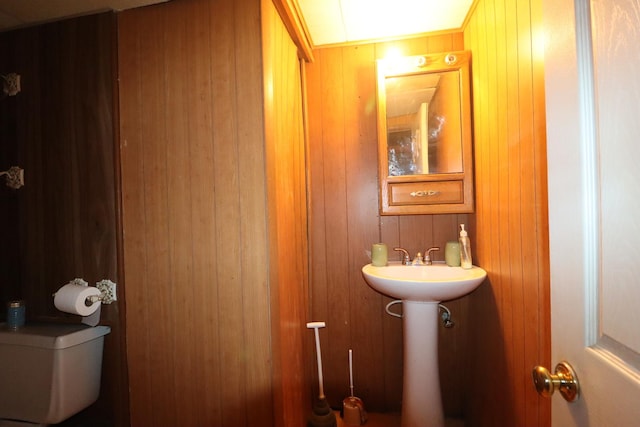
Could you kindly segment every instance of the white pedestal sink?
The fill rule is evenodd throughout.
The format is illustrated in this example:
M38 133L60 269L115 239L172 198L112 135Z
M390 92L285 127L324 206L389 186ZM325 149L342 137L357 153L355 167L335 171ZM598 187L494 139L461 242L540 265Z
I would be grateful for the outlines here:
M408 266L393 262L386 266L379 267L369 264L361 268L366 282L375 290L390 297L402 300L403 308L403 347L404 351L403 390L401 427L444 427L444 421L439 380L437 340L438 336L438 304L442 301L458 298L469 293L478 287L486 277L486 271L476 266L470 269L437 264L426 266Z

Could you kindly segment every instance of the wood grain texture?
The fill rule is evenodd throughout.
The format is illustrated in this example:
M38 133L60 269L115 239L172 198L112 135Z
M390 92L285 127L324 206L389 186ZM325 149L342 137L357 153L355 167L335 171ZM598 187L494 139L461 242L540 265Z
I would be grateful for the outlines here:
M445 413L466 416L468 425L548 425L550 406L534 394L528 379L531 365L549 362L548 276L544 120L541 66L532 42L539 20L539 1L499 2L479 1L464 33L315 51L316 61L305 67L308 99L309 257L311 319L328 322L322 335L326 392L335 405L348 393L347 349L354 348L356 391L371 410L398 410L401 402L401 322L383 313L387 300L368 288L359 273L371 244L380 241L416 252L457 238L457 223L469 223L477 263L488 269L491 280L469 297L449 303L457 327L440 332L440 361ZM131 390L131 425L259 425L300 425L301 407L310 389L296 368L313 361L308 332L298 329L305 316L305 264L286 261L292 253L305 253L303 170L299 145L287 146L285 140L299 141L301 129L281 116L300 107L287 104L294 95L292 53L272 12L259 14L257 2L185 0L120 14L119 34L120 114L124 264L128 318L128 353ZM476 131L476 215L377 216L374 60L395 45L410 55L465 48L473 51L474 107ZM12 217L35 214L17 234L29 252L29 271L23 274L35 285L23 289L33 311L47 314L41 290L56 287L71 271L90 276L90 269L103 264L115 269L115 248L83 215L100 215L109 205L86 211L86 193L97 194L97 184L79 180L110 180L83 167L84 160L97 156L107 166L109 149L88 153L68 139L106 126L78 124L58 110L78 83L78 71L67 63L59 64L60 53L87 42L94 51L96 39L54 26L46 34L46 52L36 56L17 53L38 51L42 39L22 30L6 45L26 71L60 67L53 86L24 70L33 91L55 97L43 101L25 94L7 102L2 131L50 144L39 149L10 148L4 158L15 156L27 166L27 180L42 183L8 200L19 205ZM271 104L262 95L269 77L283 90ZM105 365L123 360L124 348L109 340L116 358L106 353ZM270 67L256 60L264 49L265 62L278 63L280 76L267 77ZM492 381L495 366L506 367L506 386ZM44 160L71 162L60 173ZM60 208L34 214L30 203ZM49 255L62 247L69 256L57 262ZM106 314L113 328L120 316L114 309ZM272 26L271 40L259 33L261 26ZM58 148L52 143L58 133L66 142ZM29 121L23 121L15 111L29 111ZM111 111L97 114L107 124Z
M353 348L356 393L372 411L396 411L400 409L402 382L402 340L401 321L386 314L383 308L390 300L370 289L364 281L360 269L368 262L371 245L381 241L389 246L392 259L396 257L391 248L401 245L413 253L435 246L444 247L445 241L457 238L457 223L466 221L467 215L442 215L378 216L375 60L383 56L389 47L399 47L407 56L462 48L462 34L451 34L385 43L318 49L314 51L314 62L306 65L308 102L309 161L308 166L310 194L309 224L310 250L311 314L313 319L327 322L327 328L321 332L321 339L326 393L332 405L339 406L349 391L348 362L348 349ZM462 412L460 391L464 386L462 371L451 368L466 358L464 327L442 331L441 350L445 355L442 366L442 383L447 385L445 403L448 413L457 414ZM448 304L461 325L465 324L464 302L456 301ZM444 259L441 253L435 255L435 259Z
M327 320L328 326L325 338L328 394L337 404L346 391L345 361L343 355L350 346L355 354L370 351L369 339L374 336L378 354L365 357L355 378L363 377L359 395L376 411L397 410L401 402L401 329L399 323L382 312L387 300L366 287L358 269L369 261L366 252L374 241L383 241L391 247L402 246L414 253L456 238L458 223L468 223L478 264L488 269L490 280L472 295L450 303L457 327L440 333L441 384L446 415L466 416L469 425L548 425L550 406L538 398L530 383L530 367L549 360L548 277L544 118L544 99L541 82L541 58L535 58L534 36L540 18L536 0L510 3L479 1L464 33L374 44L374 52L365 57L355 51L367 52L370 46L350 46L315 50L315 62L308 65L310 156L310 222L312 313L317 320ZM425 215L378 217L375 203L376 185L360 177L375 179L375 102L375 88L354 94L353 90L374 75L373 62L394 47L409 55L465 48L472 51L476 170L476 214L467 215ZM497 390L486 392L493 366L505 366L507 385L494 383ZM366 99L371 108L354 115L353 99ZM355 300L345 297L357 291L368 296Z
M550 404L537 395L530 379L532 366L550 363L548 227L546 212L547 206L543 76L540 52L536 35L540 28L540 2L536 0L509 2L483 0L478 2L465 30L465 47L474 51L473 71L477 206L472 227L476 230L475 260L488 271L489 281L471 296L471 315L484 321L475 328L469 349L477 356L470 360L470 389L465 405L468 426L503 425L549 426L550 422ZM500 384L490 381L494 373L489 366L502 366L505 383Z
M300 68L295 47L271 3L254 0L233 1L185 0L121 13L119 21L120 115L125 277L128 283L128 336L132 426L163 425L198 426L302 425L310 399L305 353L307 298L305 159Z
M267 183L269 222L269 275L271 306L271 335L274 365L273 374L279 386L274 387L274 425L279 426L305 425L310 399L309 331L305 325L308 318L308 271L307 206L305 168L306 163L301 66L298 57L298 51L271 0L262 0L264 98Z
M0 34L0 44L3 49L0 65L1 73L15 72L21 75L22 90L17 96L1 98L0 129L2 166L20 165L25 171L25 186L16 191L1 186L0 209L5 216L3 238L11 242L9 257L2 256L9 270L0 272L7 285L1 288L2 301L18 297L26 301L28 320L79 322L79 317L62 313L55 309L51 296L60 287L78 276L91 284L108 278L120 285L117 261L117 196L116 192L114 88L115 21L113 13L106 13L26 28ZM102 309L102 323L112 328L105 342L101 396L97 403L75 418L119 424L127 423L126 352L124 346L122 300Z

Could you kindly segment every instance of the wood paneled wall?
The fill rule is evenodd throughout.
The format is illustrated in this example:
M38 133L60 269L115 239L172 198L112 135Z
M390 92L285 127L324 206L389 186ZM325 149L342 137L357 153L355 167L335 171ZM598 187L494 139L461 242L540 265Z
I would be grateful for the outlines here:
M271 334L275 385L274 390L275 426L303 426L310 409L310 385L311 373L309 361L309 330L305 327L309 317L308 244L307 229L306 160L301 65L298 59L298 49L291 39L271 0L262 0L263 53L266 157L269 224L269 280L271 284Z
M26 303L28 321L79 322L79 317L62 313L55 309L51 295L60 287L75 278L82 278L91 284L107 278L119 284L117 256L117 217L114 106L114 85L115 17L108 13L62 21L13 31L0 34L0 74L15 72L21 75L22 90L17 96L0 98L0 170L16 164L25 170L25 186L13 191L4 186L3 177L0 192L0 210L3 216L2 227L3 244L0 294L3 304L10 298L23 298ZM127 422L127 391L124 340L122 326L123 289L119 288L120 301L102 308L102 323L112 328L105 342L101 395L98 402L79 416L96 425L102 423L121 425Z
M119 20L119 59L124 247L124 272L127 285L127 320L132 426L168 425L191 426L302 426L310 400L304 373L304 340L307 302L306 213L300 74L295 51L270 3L257 0L184 0L122 13Z
M534 365L550 366L549 281L548 226L547 213L545 120L540 0L501 1L479 0L465 30L465 47L473 52L473 76L476 180L476 212L473 223L476 234L475 245L476 261L488 271L488 283L471 296L470 315L475 319L470 350L474 357L470 359L468 389L465 399L468 426L550 426L550 400L538 397L532 384L530 374Z
M326 393L331 404L338 407L349 392L348 349L353 348L355 391L371 411L396 411L400 410L402 381L402 332L400 319L386 315L384 308L389 300L368 287L361 274L361 267L371 261L369 251L373 243L384 242L391 248L401 245L414 254L439 245L443 250L435 255L435 260L444 260L444 242L457 239L457 224L467 222L467 215L437 215L379 216L378 212L375 60L384 56L389 48L399 48L405 55L413 55L463 49L462 33L458 33L393 42L318 49L314 51L315 62L306 65L309 121L310 248L311 306L313 320L326 321L327 327L321 331L321 339ZM466 382L462 368L468 355L465 340L472 321L466 317L467 302L464 298L447 304L453 313L457 327L440 331L441 382L446 413L459 416L462 411L462 391ZM471 238L477 231L471 228Z
M472 50L476 180L476 213L468 216L442 215L426 216L380 217L377 213L375 106L375 62L391 44L377 44L321 49L314 51L316 61L308 66L310 154L310 221L312 314L315 319L328 321L323 341L328 394L336 405L347 391L346 351L355 349L357 391L372 410L396 410L400 407L401 377L401 330L399 322L383 313L386 300L367 287L359 270L369 259L366 251L374 241L403 246L412 252L456 238L456 224L468 221L477 264L487 269L490 279L474 293L451 304L456 328L440 331L441 384L446 415L465 417L468 426L545 426L549 424L550 403L539 398L531 385L530 372L535 364L549 364L549 317L544 100L540 41L536 39L540 16L538 0L507 3L490 0L477 2L464 33L394 42L407 55L459 49Z

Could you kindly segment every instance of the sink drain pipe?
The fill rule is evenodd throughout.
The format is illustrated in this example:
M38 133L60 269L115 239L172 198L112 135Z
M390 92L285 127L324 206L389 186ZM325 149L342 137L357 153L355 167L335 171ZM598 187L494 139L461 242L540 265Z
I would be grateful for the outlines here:
M452 328L455 324L451 318L451 312L446 306L442 304L438 304L439 308L441 312L441 320L445 328ZM403 300L393 300L385 306L386 313L394 317L402 318L404 316L400 313L394 312L391 309L392 305L401 304Z

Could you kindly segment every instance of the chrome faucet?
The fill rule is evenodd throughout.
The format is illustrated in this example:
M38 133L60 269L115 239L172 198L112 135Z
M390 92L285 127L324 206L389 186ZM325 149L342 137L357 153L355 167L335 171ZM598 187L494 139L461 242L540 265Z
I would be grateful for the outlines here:
M438 247L432 247L427 250L424 257L424 264L427 265L432 265L431 252L434 251L438 251L441 249Z
M440 250L439 246L430 248L426 251L424 257L421 251L417 253L413 260L411 258L408 251L406 249L399 247L395 247L394 250L403 253L402 265L407 265L419 266L426 265L432 265L431 252Z
M403 248L399 247L395 247L394 250L403 253L403 257L402 264L405 265L410 265L412 264L411 261L408 251Z
M417 266L425 265L424 259L422 253L420 252L418 252L410 265Z

